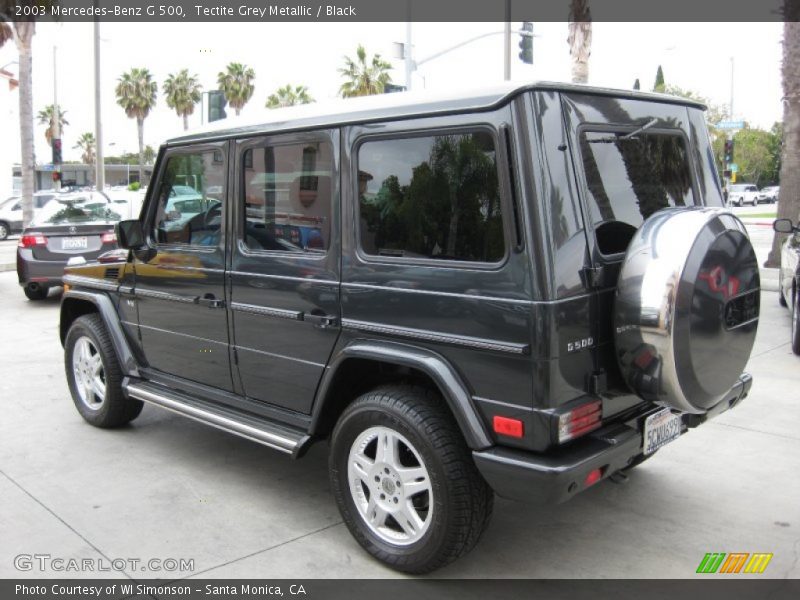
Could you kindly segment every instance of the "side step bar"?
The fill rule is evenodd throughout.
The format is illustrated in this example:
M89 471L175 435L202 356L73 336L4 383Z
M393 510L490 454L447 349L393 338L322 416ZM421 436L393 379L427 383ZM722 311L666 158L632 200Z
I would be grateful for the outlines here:
M308 447L311 439L308 434L300 430L253 415L215 404L209 403L154 383L137 380L125 379L122 385L124 392L131 398L153 404L200 422L291 455L294 459L300 457Z

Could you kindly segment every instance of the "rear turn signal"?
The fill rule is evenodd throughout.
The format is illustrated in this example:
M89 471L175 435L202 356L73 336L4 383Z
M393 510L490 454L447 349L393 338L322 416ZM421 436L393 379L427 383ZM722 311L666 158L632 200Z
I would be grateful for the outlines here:
M522 438L524 433L523 423L521 420L498 416L493 416L493 429L495 433L509 437Z
M602 423L602 404L600 400L596 400L582 405L570 411L559 416L558 429L558 442L561 443L574 439L600 427Z
M21 236L19 241L18 246L22 248L28 248L36 246L45 246L47 242L45 236L41 234L37 233L27 234Z

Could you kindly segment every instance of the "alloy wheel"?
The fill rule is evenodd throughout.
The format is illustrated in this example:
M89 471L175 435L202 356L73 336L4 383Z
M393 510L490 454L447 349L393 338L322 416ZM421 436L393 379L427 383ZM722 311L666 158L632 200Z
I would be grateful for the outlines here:
M101 356L91 339L86 336L82 336L74 344L72 359L72 368L75 385L79 398L86 407L95 411L101 408L105 399L106 389L105 372Z

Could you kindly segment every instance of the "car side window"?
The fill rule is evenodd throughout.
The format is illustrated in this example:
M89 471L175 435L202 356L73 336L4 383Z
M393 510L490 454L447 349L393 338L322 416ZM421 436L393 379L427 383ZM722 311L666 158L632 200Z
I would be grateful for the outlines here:
M496 263L504 257L506 252L503 228L496 148L493 136L485 130L438 135L367 141L358 148L358 183L360 240L362 251L369 255L426 259Z
M242 194L244 227L242 233L242 241L249 250L307 253L325 253L329 247L332 192L335 181L333 170L333 148L328 141L268 145L247 148L242 155Z
M158 190L158 203L153 228L153 237L157 243L172 244L183 244L208 247L217 246L220 240L222 221L222 209L225 171L223 156L221 150L208 150L203 152L174 154L169 157L163 170Z

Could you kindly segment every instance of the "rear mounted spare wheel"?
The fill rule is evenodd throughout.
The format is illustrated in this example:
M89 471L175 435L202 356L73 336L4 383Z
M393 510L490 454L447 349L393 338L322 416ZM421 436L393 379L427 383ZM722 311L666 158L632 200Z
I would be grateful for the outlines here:
M678 208L662 210L650 217L636 233L628 247L619 278L614 313L615 340L618 363L628 385L641 398L668 407L695 414L704 413L720 402L738 381L752 350L759 316L760 284L757 260L743 224L733 215L719 208Z

